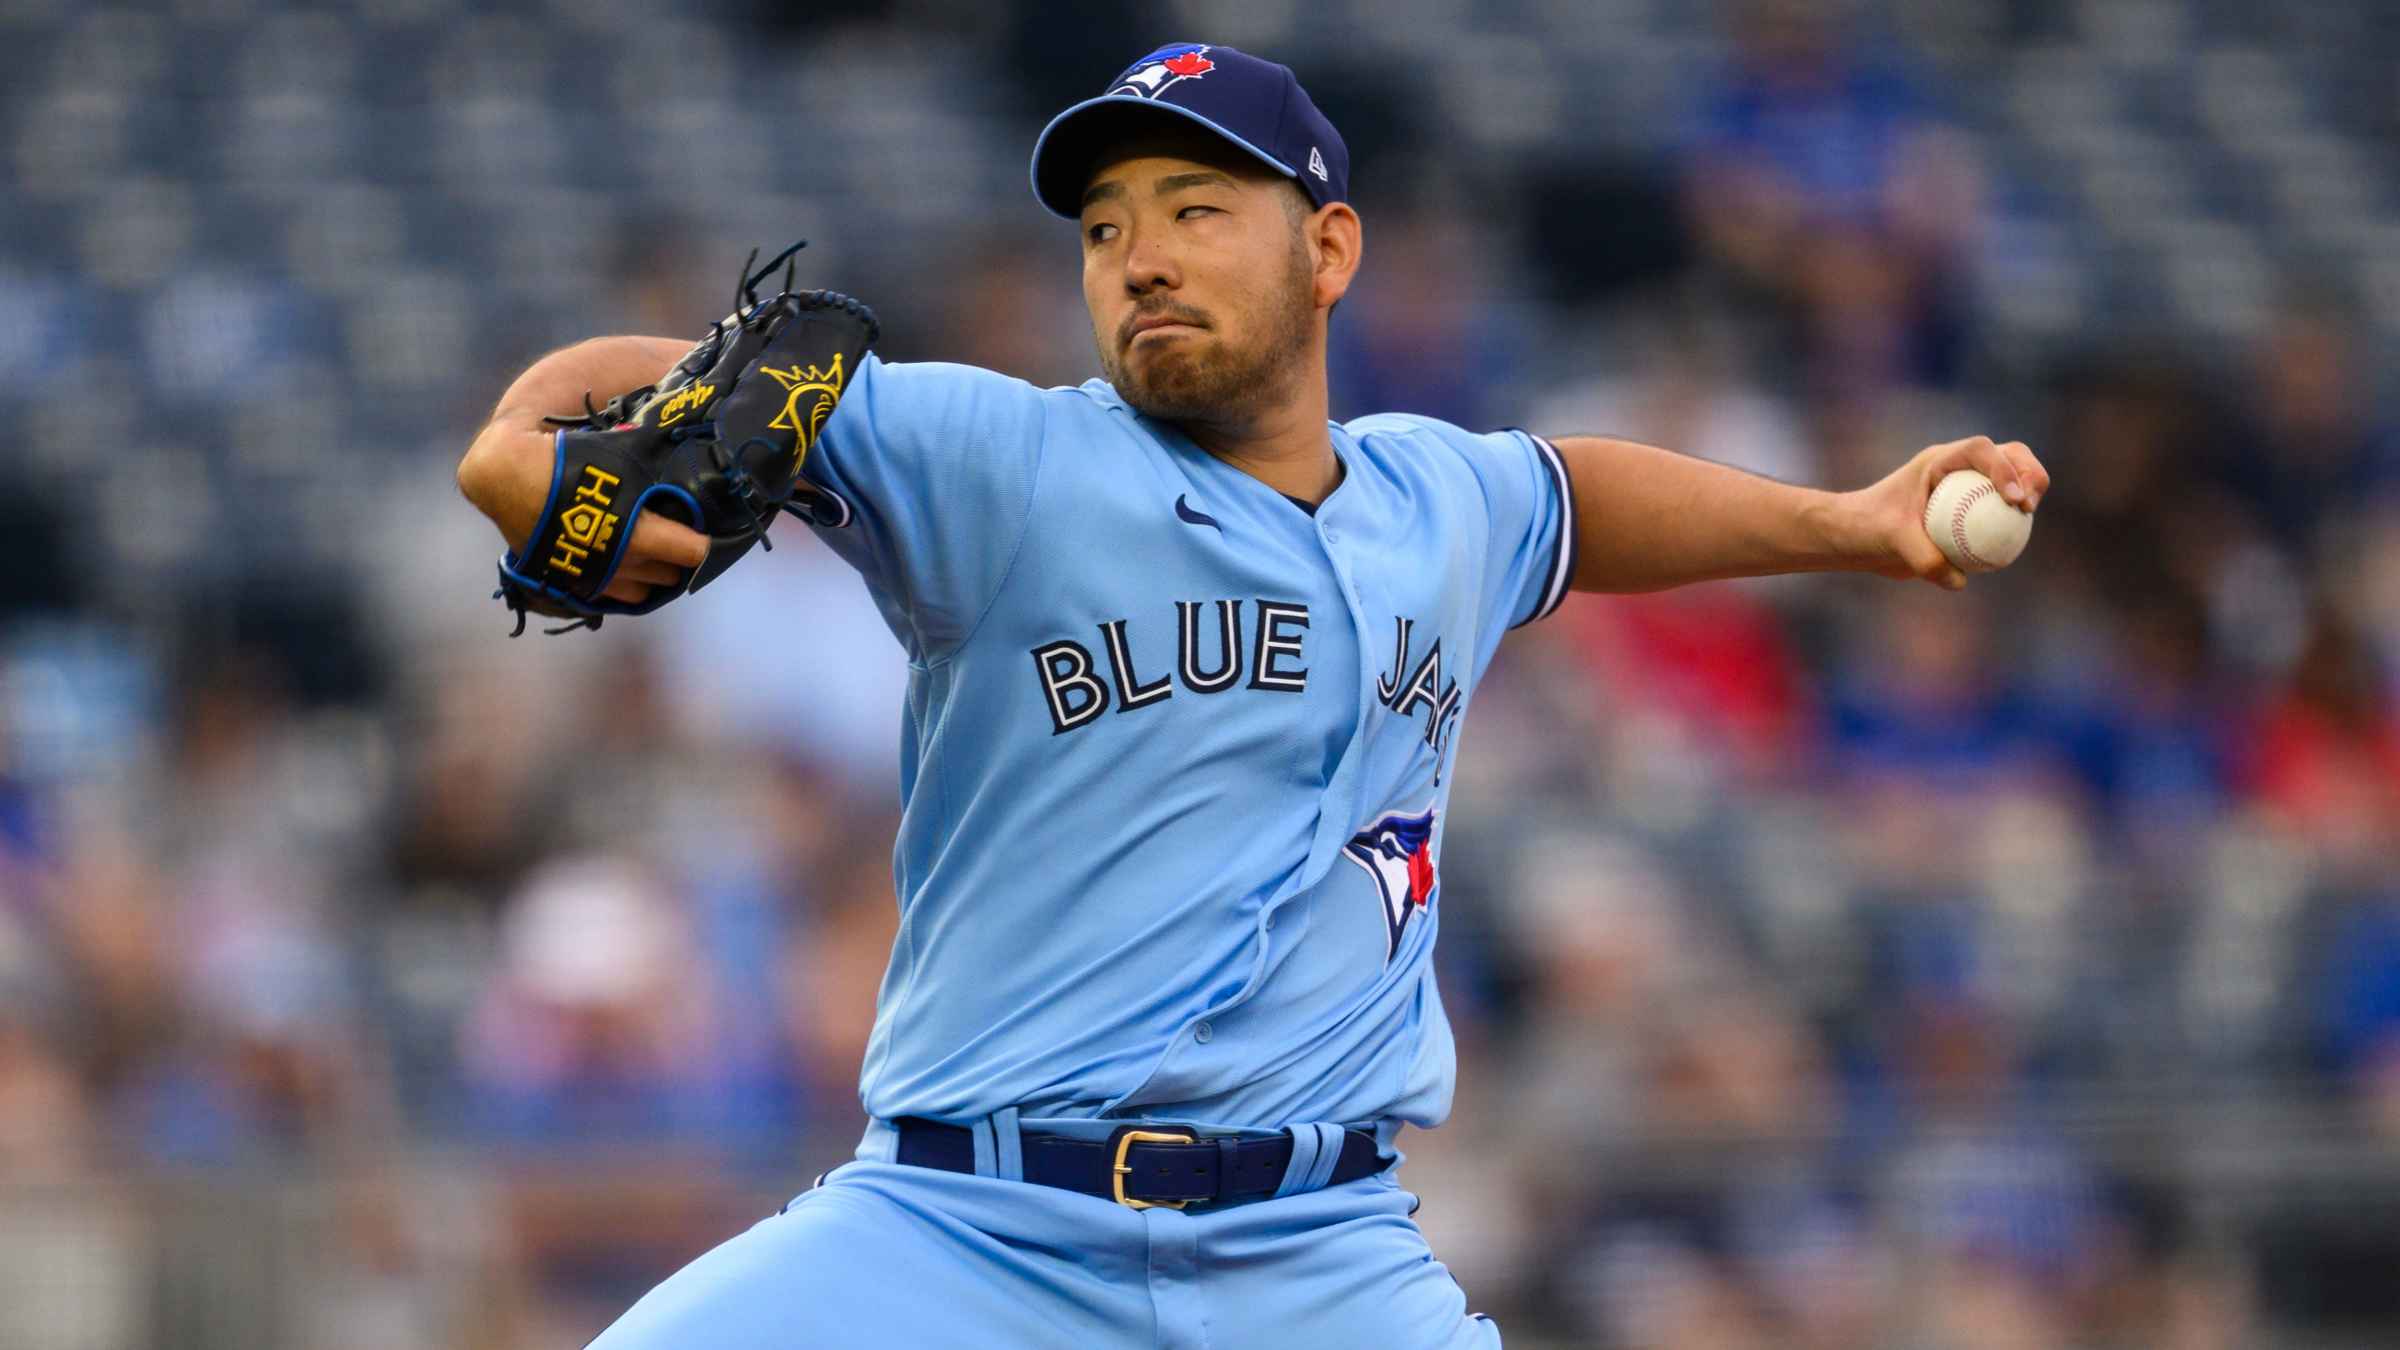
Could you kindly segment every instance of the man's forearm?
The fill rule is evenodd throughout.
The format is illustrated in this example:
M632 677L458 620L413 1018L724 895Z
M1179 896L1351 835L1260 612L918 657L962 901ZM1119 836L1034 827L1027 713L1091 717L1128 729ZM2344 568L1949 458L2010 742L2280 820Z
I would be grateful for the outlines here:
M692 347L690 341L645 336L616 336L589 339L549 354L526 370L503 394L495 410L493 421L509 420L524 425L537 425L543 416L580 414L587 393L596 405L627 390L656 382Z
M1850 536L1856 533L1837 494L1785 484L1726 466L1633 442L1595 437L1565 437L1553 441L1569 468L1576 504L1577 552L1575 590L1642 593L1700 581L1804 571L1857 570L1874 565Z

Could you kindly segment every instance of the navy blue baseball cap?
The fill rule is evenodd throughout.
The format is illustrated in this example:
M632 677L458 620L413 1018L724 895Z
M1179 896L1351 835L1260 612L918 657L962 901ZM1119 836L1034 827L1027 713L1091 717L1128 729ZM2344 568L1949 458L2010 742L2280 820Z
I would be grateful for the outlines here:
M1075 104L1051 120L1036 142L1031 165L1033 190L1043 206L1059 216L1075 220L1097 153L1132 124L1164 116L1181 117L1206 128L1297 183L1316 206L1347 200L1348 152L1339 134L1313 103L1289 68L1222 46L1182 43L1162 47L1124 70L1100 96Z

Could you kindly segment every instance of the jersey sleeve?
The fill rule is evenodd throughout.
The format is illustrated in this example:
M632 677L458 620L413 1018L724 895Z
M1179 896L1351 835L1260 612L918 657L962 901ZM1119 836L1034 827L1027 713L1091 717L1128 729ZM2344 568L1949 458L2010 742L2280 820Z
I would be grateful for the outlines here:
M1478 452L1469 459L1484 487L1491 512L1489 614L1504 615L1510 629L1553 614L1568 594L1575 569L1575 510L1572 485L1563 457L1549 440L1514 428L1476 438Z
M1514 428L1486 434L1471 433L1431 419L1386 413L1372 420L1374 425L1429 435L1449 451L1452 479L1461 495L1477 501L1484 514L1482 537L1485 556L1477 599L1483 650L1488 654L1505 632L1554 613L1567 594L1575 566L1574 505L1571 482L1561 455L1548 440Z
M868 354L803 464L802 476L821 496L814 522L826 544L861 573L890 627L915 660L938 660L966 642L1004 583L1027 525L1042 454L1045 413L1044 392L1025 382L975 367L944 363L885 363Z

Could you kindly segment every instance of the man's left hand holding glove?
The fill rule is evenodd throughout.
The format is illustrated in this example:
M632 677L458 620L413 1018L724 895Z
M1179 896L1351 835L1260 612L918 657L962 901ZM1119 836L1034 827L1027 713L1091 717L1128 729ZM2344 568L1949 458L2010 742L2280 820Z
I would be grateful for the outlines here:
M697 344L641 336L594 339L546 356L513 383L458 467L463 495L498 526L510 549L501 561L499 597L522 619L528 610L596 628L605 615L647 612L714 578L764 536L777 510L799 510L807 495L798 470L877 332L871 311L846 297L818 291L784 293L762 301L745 285L742 304ZM620 390L600 409L594 397Z

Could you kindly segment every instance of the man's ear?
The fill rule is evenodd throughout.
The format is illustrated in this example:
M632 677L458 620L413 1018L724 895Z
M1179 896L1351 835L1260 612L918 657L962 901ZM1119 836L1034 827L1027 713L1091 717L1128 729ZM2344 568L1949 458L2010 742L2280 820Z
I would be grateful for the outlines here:
M1361 260L1362 232L1359 215L1347 203L1335 202L1322 207L1307 218L1303 225L1314 264L1314 303L1328 309L1346 295Z

